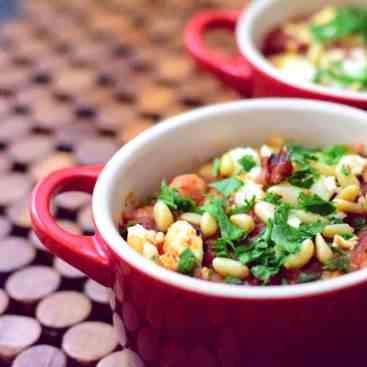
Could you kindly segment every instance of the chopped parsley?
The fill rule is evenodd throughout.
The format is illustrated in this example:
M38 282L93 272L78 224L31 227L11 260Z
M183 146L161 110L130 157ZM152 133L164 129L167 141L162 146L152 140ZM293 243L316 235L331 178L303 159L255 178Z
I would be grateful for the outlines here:
M159 195L158 199L162 201L169 207L176 210L184 212L195 212L199 210L195 202L190 198L186 196L181 194L174 188L171 189L166 183L165 181L162 181Z
M340 271L344 273L346 273L350 272L351 268L350 262L350 258L348 254L340 251L340 256L330 260L324 265L323 269L329 271Z
M215 218L219 226L221 236L216 242L215 250L218 256L228 257L230 256L229 249L234 247L233 242L245 237L246 233L230 222L225 212L224 207L224 202L220 199L213 197L209 197L209 203L204 205L201 209L205 212L208 212L211 216ZM218 254L220 251L220 255Z
M341 169L341 171L343 175L348 177L349 176L351 175L350 169L345 165L343 165Z
M212 189L213 188L224 195L226 197L227 197L238 190L239 188L243 186L243 182L238 179L234 177L231 177L226 179L219 181L214 182L209 185Z
M251 264L251 271L253 276L261 280L265 283L269 282L270 278L278 273L289 255L294 254L298 252L303 241L313 237L322 230L324 226L322 223L304 224L297 228L290 226L287 222L290 210L289 206L285 204L280 204L277 208L275 213L274 220L269 220L265 229L253 240L246 245L236 247L236 254L240 262L244 264Z
M329 215L335 213L336 209L334 205L331 202L323 200L322 198L317 195L316 195L301 193L298 198L298 200L299 208L304 210L310 212L324 216Z
M256 166L257 164L253 156L249 155L245 155L241 157L238 162L244 170L245 172L249 172L252 168Z
M239 279L235 277L231 276L226 276L224 280L225 283L235 285L241 285L243 284L242 280Z
M220 173L221 160L217 158L215 159L214 160L212 166L212 175L216 177L218 177Z
M325 163L329 165L334 165L338 163L344 155L348 154L349 150L347 146L343 145L332 145L330 146L325 148L321 151L320 156L321 160Z
M312 167L308 166L306 166L306 168L297 171L291 176L290 176L288 180L292 185L303 188L310 188L314 183L316 179L319 175L318 174Z
M178 264L178 268L177 268L180 273L187 274L192 274L192 273L196 267L198 265L197 260L191 249L187 248L180 255Z
M314 24L311 28L311 33L314 39L318 42L323 43L338 40L353 35L360 34L367 40L367 10L361 7L351 6L344 6L338 8L334 18L325 24Z
M305 283L314 281L320 279L320 273L310 272L301 272L298 276L296 283Z
M354 238L355 236L354 234L349 232L344 232L346 233L341 233L340 236L347 240Z
M238 214L247 213L251 211L254 207L255 206L256 198L255 196L252 196L251 199L246 199L244 204L238 207L230 209L228 213L228 215Z
M281 201L282 197L281 196L275 193L267 191L264 200L275 205L277 205L281 204L282 200Z
M352 222L352 226L354 227L356 231L359 231L363 229L366 225L366 219L363 217L356 217Z
M309 162L312 161L316 161L317 157L314 149L304 147L299 145L293 144L289 144L288 146L287 144L288 151L291 161L298 165L303 167L308 166Z

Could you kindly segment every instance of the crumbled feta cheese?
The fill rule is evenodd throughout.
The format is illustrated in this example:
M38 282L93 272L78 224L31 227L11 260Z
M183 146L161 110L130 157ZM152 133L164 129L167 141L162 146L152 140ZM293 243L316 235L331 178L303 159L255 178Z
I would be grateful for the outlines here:
M252 181L248 180L240 190L235 193L234 197L234 201L237 207L243 205L246 200L250 200L255 196L256 199L259 200L265 197L265 194L262 188L262 185L257 184Z
M263 157L270 157L274 152L272 148L267 145L262 145L262 147L260 149L260 156Z
M367 159L355 154L350 154L352 155L347 155L343 157L340 161L337 166L337 170L339 171L345 169L349 170L349 172L353 175L361 175L363 172L367 164Z
M336 192L337 191L337 187L335 177L331 176L321 176L312 186L310 190L315 194L319 196L323 199L325 200L329 200Z
M287 222L288 224L289 225L293 227L298 228L300 226L301 222L301 221L298 217L294 215L290 215L288 218Z

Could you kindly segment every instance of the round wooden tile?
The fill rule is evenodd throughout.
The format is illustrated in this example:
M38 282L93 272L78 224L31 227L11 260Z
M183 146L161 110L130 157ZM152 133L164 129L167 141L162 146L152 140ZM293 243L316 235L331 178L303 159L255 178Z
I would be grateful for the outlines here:
M11 223L4 217L0 217L0 239L1 239L8 235L11 229Z
M90 138L81 140L76 148L76 156L80 164L91 164L104 163L108 161L112 156L117 149L116 144L109 139L100 137L94 139Z
M91 363L99 360L115 350L118 344L118 341L116 333L112 326L106 323L98 322L84 322L69 329L64 335L62 342L62 348L68 356L81 363Z
M20 116L11 116L7 117L2 117L0 133L0 142L11 142L20 137L22 137L27 134L30 129L31 129L32 125L28 117Z
M109 289L103 286L91 279L88 279L86 283L85 284L85 288L84 290L88 297L95 302L100 303L108 304L109 300Z
M72 211L76 211L90 202L91 198L91 196L85 193L79 192L64 192L66 193L59 194L55 199L55 203L61 208L66 209Z
M54 267L63 277L73 279L78 279L86 277L86 275L76 268L59 258L55 257L54 260L54 264L53 262Z
M29 236L30 243L37 249L41 251L49 252L48 251L48 250L42 243L37 236L34 231L30 231Z
M90 206L88 206L83 209L83 210L79 212L78 218L78 222L83 231L89 233L93 233L95 228L94 225L92 215L92 210Z
M29 204L26 197L26 199L22 199L16 202L15 203L8 207L6 212L12 223L20 227L27 228L31 227L31 222L29 210ZM1 225L0 223L0 227L1 229ZM1 238L1 233L0 236Z
M37 345L26 350L17 356L12 365L12 367L67 367L67 359L64 353L59 349L55 347L48 345Z
M38 305L36 311L36 316L42 325L47 327L56 329L69 327L85 320L90 314L92 307L91 303L88 298L79 292L71 291L59 291L43 299Z
M52 139L48 136L37 136L28 136L25 138L12 143L9 149L9 154L12 159L17 162L24 163L29 163L43 158L49 154L52 150L54 145Z
M153 126L153 124L151 120L145 119L140 119L142 120L138 120L134 121L134 124L132 124L123 129L122 130L119 135L118 138L121 143L125 143L131 140L145 130Z
M0 315L4 313L7 309L9 304L9 298L7 294L4 290L0 289Z
M8 237L0 240L0 273L8 273L14 271L31 263L34 259L36 255L35 249L25 239L17 237Z
M0 357L7 359L10 359L14 357L26 348L37 342L41 334L41 327L37 320L33 319L33 318L15 315L5 315L0 317Z
M59 274L52 268L45 266L31 266L13 273L8 279L5 284L5 288L10 297L22 303L32 303L39 300L58 289L61 280Z
M30 191L32 186L31 182L28 177L22 174L14 173L10 173L2 176L0 182L0 205L4 205L9 204L17 200L25 197ZM8 189L11 188L11 190Z
M6 155L4 154L0 154L0 173L4 173L4 172L8 171L11 166L11 162L10 158Z
M130 349L126 348L126 349L111 354L100 361L97 365L97 367L142 367L145 365L141 359L135 352Z

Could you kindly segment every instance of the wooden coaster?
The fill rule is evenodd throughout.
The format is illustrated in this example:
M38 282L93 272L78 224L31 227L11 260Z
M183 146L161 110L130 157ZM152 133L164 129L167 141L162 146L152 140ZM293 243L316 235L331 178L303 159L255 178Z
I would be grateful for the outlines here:
M42 325L51 328L58 329L72 326L87 319L91 312L92 306L88 298L82 294L74 291L60 291L62 292L57 292L43 299L38 305L36 309L36 316Z
M7 309L9 304L9 298L5 291L4 292L1 288L0 291L0 315L4 313Z
M0 357L6 359L12 359L18 354L26 348L37 342L41 334L41 325L33 318L15 315L6 315L0 317Z
M0 182L0 205L6 205L25 197L30 191L32 186L31 182L28 177L22 174L14 173L9 173L11 174L2 175ZM8 189L11 188L11 190Z
M144 363L136 353L130 349L126 348L124 350L116 352L106 357L100 361L97 365L97 367L125 367L123 366L130 367L143 367Z
M56 271L49 267L43 266L31 266L13 273L8 279L5 284L5 288L10 297L19 302L24 303L33 303L39 300L58 289L61 280L59 275Z
M87 276L79 270L69 264L61 259L55 257L54 260L54 264L53 262L54 267L63 277L73 279L79 279L84 278Z
M62 342L62 348L67 355L80 363L91 363L97 361L115 350L118 344L118 341L116 333L112 326L106 323L98 322L84 322L69 329L64 335Z
M67 367L67 359L64 353L59 349L55 347L48 345L37 345L26 350L17 356L12 365L12 367Z
M108 304L109 300L109 289L92 280L93 279L88 279L85 284L85 286L84 290L87 296L93 301L99 303Z
M34 259L36 255L35 249L25 239L17 237L8 237L0 240L0 273L8 273L19 269L31 263Z

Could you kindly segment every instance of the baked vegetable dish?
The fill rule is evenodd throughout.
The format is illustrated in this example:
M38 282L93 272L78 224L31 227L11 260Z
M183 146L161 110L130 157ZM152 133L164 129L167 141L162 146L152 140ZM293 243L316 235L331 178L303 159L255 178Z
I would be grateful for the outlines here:
M303 82L312 82L320 85L364 92L367 88L367 7L347 6L336 7L328 6L313 15L289 20L272 31L266 39L264 46L264 52L270 62L290 80Z
M199 168L197 172L176 176L168 183L163 179L158 193L139 206L127 208L122 214L120 232L127 244L146 258L167 269L204 280L234 284L267 285L295 284L336 277L362 268L367 265L367 229L366 225L367 203L367 163L363 145L334 145L318 149L310 148L274 137L259 148L237 147Z

